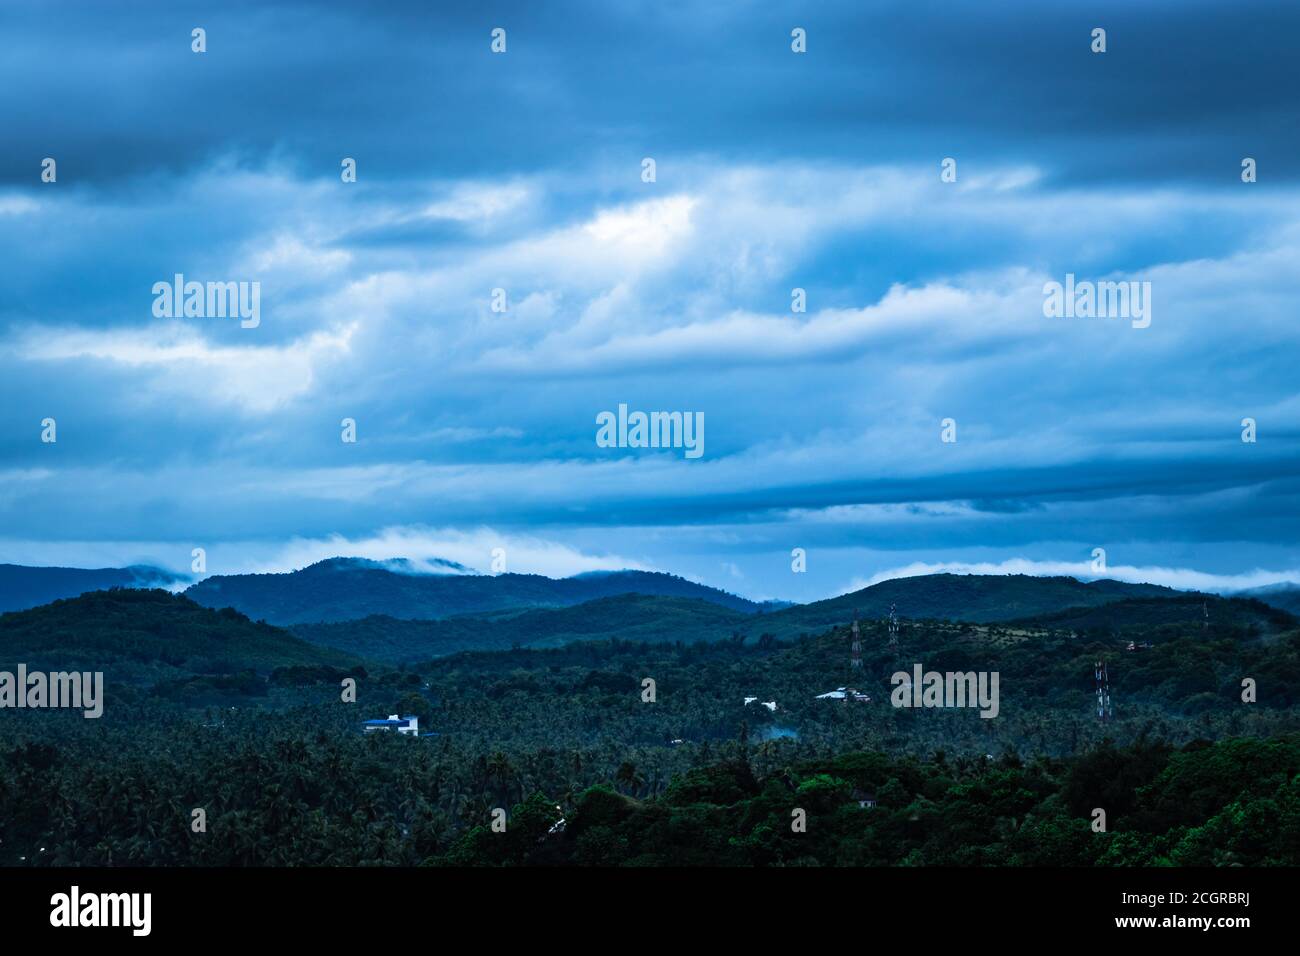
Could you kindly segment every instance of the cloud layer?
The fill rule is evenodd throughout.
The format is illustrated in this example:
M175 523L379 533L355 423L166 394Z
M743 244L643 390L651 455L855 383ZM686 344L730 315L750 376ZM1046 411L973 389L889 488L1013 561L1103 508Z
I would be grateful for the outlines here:
M274 2L110 10L77 3L57 23L37 4L6 5L0 89L11 147L0 160L0 248L8 273L0 323L0 560L84 564L149 560L182 569L192 547L207 547L214 572L292 567L335 553L488 564L490 547L509 545L512 569L562 573L622 566L668 569L757 597L816 598L911 567L1079 569L1095 546L1132 578L1207 588L1294 579L1298 567L1300 195L1288 49L1300 12L1250 4L1104 4L1086 14L1020 2L957 10L951 4L689 5L327 6ZM707 454L596 447L596 415L618 407L704 413ZM1151 282L1152 323L1044 317L1043 285L1066 278ZM178 273L200 281L259 281L263 321L153 317L151 286ZM1107 25L1109 52L1089 53L1089 31ZM789 51L791 27L808 29L808 54ZM489 52L492 27L508 28L508 53ZM192 27L208 30L208 53L190 52ZM58 159L58 182L39 182L43 157ZM1244 156L1258 159L1259 183L1240 181ZM808 550L807 574L790 572L791 549ZM343 158L357 160L357 183L340 181ZM58 443L41 442L43 419L57 420ZM957 182L939 179L945 157L957 160ZM356 421L357 443L340 441L344 418ZM1256 420L1258 441L1241 442L1244 418ZM943 420L956 421L956 443L940 441ZM656 159L656 182L642 181L643 158Z

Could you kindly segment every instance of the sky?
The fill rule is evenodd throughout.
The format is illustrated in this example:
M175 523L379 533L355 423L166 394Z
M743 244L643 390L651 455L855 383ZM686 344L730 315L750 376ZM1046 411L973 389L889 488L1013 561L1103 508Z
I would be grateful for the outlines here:
M893 576L939 570L1105 576L1221 591L1300 580L1300 113L1299 6L1248 2L846 2L590 3L10 2L0 5L0 269L0 562L91 567L145 562L184 572L202 547L210 574L292 569L332 555L450 559L486 572L500 547L508 570L560 575L623 567L669 571L757 599L815 600ZM598 444L597 415L620 407L703 416L704 453ZM180 274L190 281L258 283L259 319L156 315L154 285ZM1045 315L1045 286L1068 278L1148 289L1149 319Z

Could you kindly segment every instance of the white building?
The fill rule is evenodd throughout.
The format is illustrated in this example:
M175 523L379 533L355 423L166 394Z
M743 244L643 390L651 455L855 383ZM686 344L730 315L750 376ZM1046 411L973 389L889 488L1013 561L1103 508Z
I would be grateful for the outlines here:
M861 702L870 702L870 696L853 688L844 687L840 687L835 690L819 695L814 699L846 700L850 699Z
M363 728L366 733L378 731L395 731L400 734L414 736L418 736L418 716L409 716L401 717L394 714L385 719L376 719L368 720L363 723Z

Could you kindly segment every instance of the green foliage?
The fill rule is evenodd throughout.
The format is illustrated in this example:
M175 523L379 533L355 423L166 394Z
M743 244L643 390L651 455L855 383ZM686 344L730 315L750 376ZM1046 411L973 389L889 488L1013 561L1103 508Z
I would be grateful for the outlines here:
M976 575L936 574L888 580L846 595L765 614L750 621L745 633L755 636L763 630L785 639L842 624L856 614L871 621L886 618L893 604L902 618L992 623L996 623L1058 612L1069 608L1094 607L1133 597L1171 597L1181 593L1161 586L1104 580L1084 583L1070 577L1044 577L1021 575Z
M314 646L280 629L252 621L232 609L212 610L198 605L184 597L163 591L114 588L60 601L37 608L0 615L0 667L12 667L21 661L31 669L103 671L109 682L143 683L208 674L230 674L248 670L265 672L277 667L325 664L348 665L354 660L342 652Z
M924 791L893 807L859 808L846 782L827 772L829 764L814 761L782 773L799 779L793 790L775 778L736 800L731 790L695 791L696 800L682 800L687 790L677 784L660 800L634 801L599 786L580 795L564 831L546 836L510 862L600 865L984 865L1056 866L1181 865L1295 865L1300 858L1300 777L1278 782L1270 796L1211 799L1199 826L1149 830L1133 828L1133 820L1155 821L1157 793L1147 788L1126 795L1136 808L1127 825L1094 833L1089 817L1071 814L1060 794L1066 780L1077 774L1069 764L1005 768L975 764L962 773L938 764L923 765ZM1240 758L1239 747L1258 742L1228 741L1175 754L1174 761L1197 778L1211 777ZM501 862L501 847L487 843L478 857L459 849L441 860L461 864ZM1282 762L1300 760L1300 735L1270 742ZM869 755L878 772L912 777L915 767L893 767L880 755ZM790 811L797 806L807 812L807 832L793 832ZM1150 759L1148 747L1132 754L1118 750L1114 759L1141 763ZM721 766L692 775L697 781L734 772Z
M1058 630L908 621L896 659L879 620L863 623L863 669L849 677L844 625L785 644L710 634L710 640L647 643L618 639L451 655L395 667L303 642L282 630L158 591L110 591L0 618L0 655L36 666L104 669L110 680L103 718L89 721L74 712L0 710L0 865L899 865L1295 865L1300 862L1299 633L1256 628L1259 613L1244 602L1223 602L1223 617L1147 623L1154 648L1128 653L1123 638ZM971 710L903 710L889 706L890 673L915 661L934 667L999 671L1002 712L992 721ZM598 603L609 615L590 626L607 629L654 606L699 622L694 601L626 597ZM360 722L394 712L415 713L433 738L361 733ZM1093 712L1092 663L1107 659L1118 718L1099 724ZM870 703L816 700L816 694L852 682L873 696ZM1259 703L1240 702L1241 675L1258 680ZM340 701L339 680L357 679L358 703ZM509 809L506 833L490 831L491 810ZM207 810L208 832L191 832L191 810ZM1091 811L1106 809L1108 832L1092 832ZM807 833L790 830L794 808L807 812ZM656 701L641 701L641 679L656 680ZM775 714L744 698L777 701Z
M504 650L516 647L553 648L574 642L615 638L647 643L722 640L747 621L751 615L699 599L631 594L593 600L571 608L533 610L486 619L469 615L437 620L403 620L379 614L355 621L293 625L292 632L309 641L388 663L411 663L470 650Z
M1093 639L1123 637L1154 643L1185 635L1199 627L1211 626L1221 635L1228 634L1242 640L1296 628L1296 621L1292 614L1257 600L1191 594L1170 596L1129 598L1097 606L1071 608L1008 622L1009 627L1029 627L1072 631Z

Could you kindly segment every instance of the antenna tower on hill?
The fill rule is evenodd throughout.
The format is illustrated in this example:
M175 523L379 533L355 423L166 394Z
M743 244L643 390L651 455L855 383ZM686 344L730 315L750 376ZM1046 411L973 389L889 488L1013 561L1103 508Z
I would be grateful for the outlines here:
M1107 666L1103 660L1095 663L1095 677L1098 719L1104 721L1111 719L1113 715L1113 711L1109 689Z

